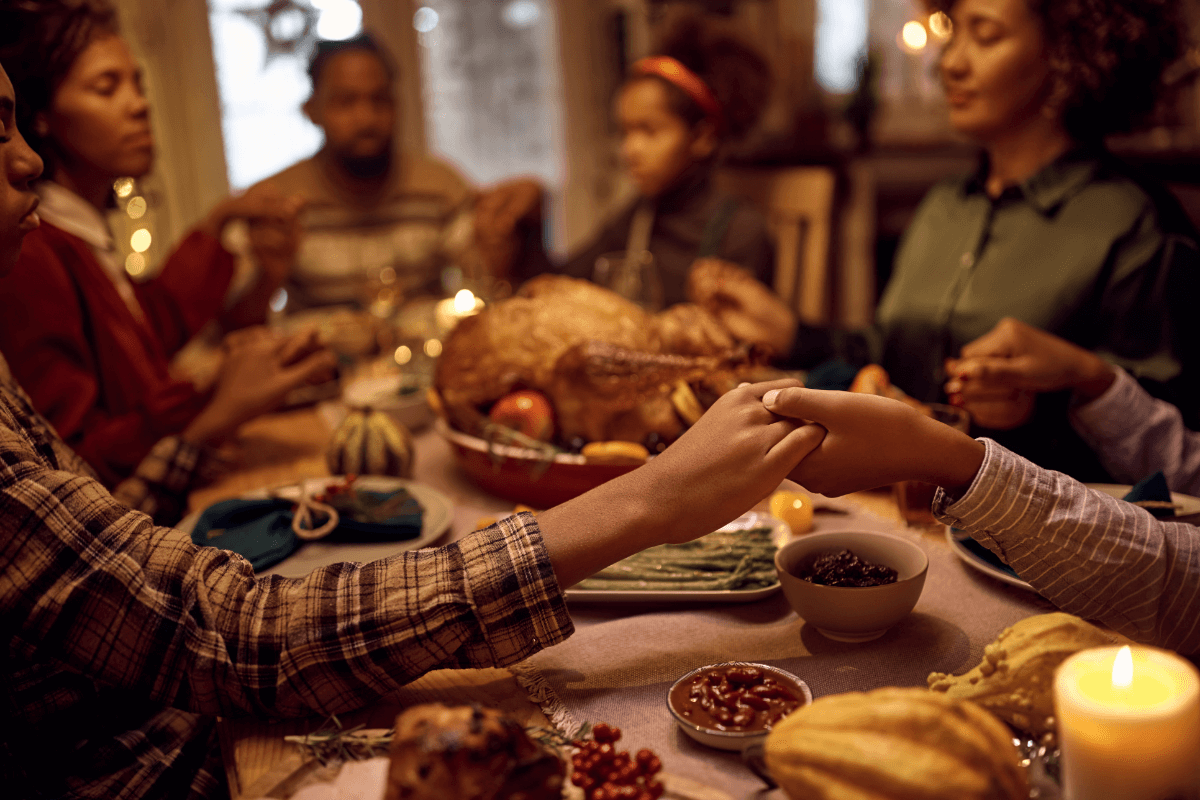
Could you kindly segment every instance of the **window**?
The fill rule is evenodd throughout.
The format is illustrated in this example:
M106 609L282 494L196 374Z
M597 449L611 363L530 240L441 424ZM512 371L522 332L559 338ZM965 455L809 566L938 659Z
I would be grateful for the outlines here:
M300 107L310 94L310 86L306 71L311 48L316 39L346 39L358 34L362 28L362 12L356 0L208 0L209 18L222 112L222 129L229 181L232 188L242 189L314 153L320 147L321 133L303 114Z
M431 151L456 164L471 180L484 185L515 175L533 175L550 187L559 185L559 73L552 3L547 0L423 0L412 19L419 39L427 133Z

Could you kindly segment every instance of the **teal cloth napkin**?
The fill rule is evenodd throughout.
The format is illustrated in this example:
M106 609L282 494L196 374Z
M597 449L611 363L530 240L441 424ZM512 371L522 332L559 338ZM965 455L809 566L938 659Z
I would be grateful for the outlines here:
M192 543L201 546L213 546L240 554L250 562L256 571L272 566L287 557L299 547L301 541L292 530L291 502L279 499L247 500L233 499L216 503L203 511L192 531Z
M1170 502L1172 498L1169 488L1162 471L1157 471L1145 477L1135 485L1131 489L1122 499L1130 502L1141 501L1159 501ZM1171 517L1176 515L1176 508L1147 508L1146 510L1156 517Z
M192 531L192 543L201 546L212 546L238 553L247 559L257 571L281 562L304 543L292 530L293 503L285 499L272 498L251 500L234 499L218 502L203 511ZM367 543L408 540L419 536L422 528L423 509L415 498L409 495L392 516L381 522L361 522L342 512L338 527L321 541L352 543ZM357 494L364 507L374 507L391 500L396 492L373 492L359 490Z

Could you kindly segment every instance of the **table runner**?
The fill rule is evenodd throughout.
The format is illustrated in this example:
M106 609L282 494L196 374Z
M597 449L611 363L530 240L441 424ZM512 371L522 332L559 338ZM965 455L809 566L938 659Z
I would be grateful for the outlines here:
M1053 610L1052 604L1032 592L1001 583L964 565L945 542L943 529L908 528L858 508L845 516L821 515L818 530L871 530L895 534L917 543L929 555L929 570L923 593L912 614L876 641L856 644L829 641L797 617L781 592L764 601L742 605L631 606L571 603L577 632L565 642L535 655L514 670L532 697L565 732L582 722L606 722L622 729L621 747L633 750L648 747L661 756L665 771L696 779L738 798L755 795L764 785L741 764L739 756L696 744L678 729L666 707L665 697L672 682L698 666L729 660L757 661L781 667L804 679L815 697L887 686L925 686L929 672L963 673L981 660L983 648L1006 627L1023 618Z

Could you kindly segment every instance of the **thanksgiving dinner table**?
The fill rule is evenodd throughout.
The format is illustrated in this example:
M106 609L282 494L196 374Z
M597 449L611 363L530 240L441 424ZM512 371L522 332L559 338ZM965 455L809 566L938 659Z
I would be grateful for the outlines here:
M1006 730L1035 750L1049 711L1029 702L1029 681L1048 681L1037 665L1049 655L1081 649L1082 643L1105 644L1118 638L1060 613L1015 576L963 546L943 525L906 525L891 490L864 492L833 500L784 482L773 509L766 501L716 534L766 537L772 556L809 541L822 551L848 544L863 560L897 564L902 570L892 585L860 588L809 587L843 592L905 591L906 597L877 596L871 610L898 605L887 620L849 621L827 616L839 604L793 592L772 570L764 582L743 589L674 588L668 583L584 583L565 592L576 630L570 638L508 669L440 671L425 676L382 704L336 721L338 726L386 730L401 711L436 703L494 708L533 731L552 731L566 742L589 731L615 729L620 737L611 747L650 752L661 764L658 783L674 798L785 797L746 744L752 739L709 737L682 706L712 683L733 663L750 665L752 682L779 680L783 691L803 703L893 687L917 687L926 695L979 698L1008 721L1026 722ZM266 571L296 577L327 562L375 558L412 546L431 546L461 538L485 523L514 511L514 501L481 489L443 428L419 424L412 441L412 480L378 479L408 486L426 509L420 536L402 542L308 542ZM342 402L331 402L263 417L242 429L240 466L190 497L193 513L227 499L315 483L316 490L339 482L329 475L327 454L334 432L352 412ZM331 728L331 720L313 719L274 724L229 720L222 722L222 744L234 797L301 797L316 762L313 749L295 744L296 738ZM824 744L814 733L812 748L829 747L825 760L843 761L843 775L865 774L875 755ZM893 721L894 737L908 737L906 725ZM793 505L810 503L798 522ZM788 520L808 531L793 535ZM1054 781L1038 796L1051 797ZM1036 636L1021 626L1039 626Z

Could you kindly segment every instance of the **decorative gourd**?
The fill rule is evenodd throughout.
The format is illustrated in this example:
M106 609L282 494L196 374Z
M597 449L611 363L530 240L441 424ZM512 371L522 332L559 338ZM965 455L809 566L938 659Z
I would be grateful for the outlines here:
M950 697L971 700L1016 728L1037 737L1053 731L1053 678L1055 670L1067 658L1080 650L1112 644L1114 638L1092 624L1070 614L1056 612L1027 618L1002 631L997 639L985 647L982 662L961 677L934 672L928 676L929 689L945 693Z
M849 693L824 697L793 712L771 730L765 745L765 761L770 774L793 800L1028 800L1029 790L1010 731L995 717L973 703L916 688L885 688L866 693Z
M335 432L326 452L327 464L332 474L373 474L407 478L412 476L413 454L412 436L407 428L384 413L367 408L353 409Z

